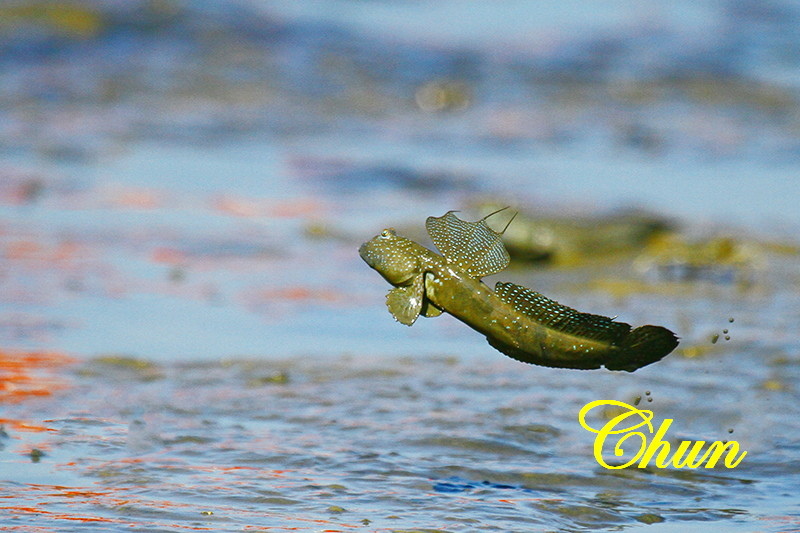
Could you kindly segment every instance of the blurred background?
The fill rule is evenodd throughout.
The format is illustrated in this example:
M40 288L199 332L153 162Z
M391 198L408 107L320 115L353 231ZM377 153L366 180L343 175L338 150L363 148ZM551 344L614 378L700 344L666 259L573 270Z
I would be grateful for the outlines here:
M281 524L296 530L457 531L483 529L510 531L684 531L688 521L701 523L703 531L798 531L797 495L800 361L800 243L800 3L787 0L576 1L416 0L7 0L0 2L0 479L5 523L65 532L69 527L237 530ZM682 338L676 353L635 373L577 372L521 365L490 348L482 337L447 315L403 328L385 311L386 282L358 258L357 247L387 226L428 246L424 218L458 208L469 221L506 205L520 212L504 236L513 266L493 279L517 282L583 311L669 327ZM750 455L735 469L600 469L591 454L592 435L577 426L580 407L600 398L640 403L676 421L672 440L737 440ZM501 229L509 215L489 219Z
M283 1L19 1L0 4L0 346L54 349L85 355L115 352L167 359L381 350L409 336L381 311L383 285L357 258L356 246L390 224L424 241L423 219L456 208L476 217L494 205L510 205L526 214L511 227L518 259L530 258L536 267L590 263L601 253L629 251L651 278L692 276L721 281L750 277L758 253L741 242L745 237L790 242L800 225L798 166L800 159L800 32L800 9L794 2L728 1L622 1L590 6L570 1L532 7L529 2ZM674 236L651 242L657 230L694 231L706 239L724 233L737 238L703 242ZM441 331L431 325L419 350L441 350ZM726 267L709 267L716 258L730 262Z

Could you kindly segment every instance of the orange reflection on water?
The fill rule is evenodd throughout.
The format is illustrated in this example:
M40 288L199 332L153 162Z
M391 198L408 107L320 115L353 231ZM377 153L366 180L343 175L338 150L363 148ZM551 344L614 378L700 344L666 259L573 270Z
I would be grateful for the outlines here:
M34 493L37 499L43 501L34 505L18 505L0 506L3 514L12 518L24 515L44 515L51 519L90 522L120 523L122 520L95 516L84 516L75 514L52 511L44 508L48 505L61 502L57 501L63 497L83 499L83 503L94 504L107 503L106 498L111 491L99 491L53 485L47 485L27 484L21 490L21 497L28 493Z
M289 286L285 287L264 289L256 292L255 297L268 301L274 300L303 301L336 302L344 299L344 295L337 291L325 288L311 288L303 286Z
M16 419L0 418L0 427L5 427L16 431L27 432L38 432L55 431L54 429L44 426L29 423Z
M214 199L212 203L212 209L227 215L248 218L258 217L277 218L296 218L319 214L324 208L320 202L311 198L300 198L280 201L225 195Z
M172 530L181 529L196 531L207 531L215 528L194 524L165 523L107 517L77 509L71 513L47 509L51 506L57 506L67 503L72 506L82 505L107 509L122 507L137 509L186 509L195 507L188 504L166 500L152 500L131 495L129 488L106 488L99 490L92 488L36 484L26 484L18 489L18 494L5 494L4 498L22 497L30 501L32 495L38 504L12 505L0 506L0 515L11 518L18 518L35 515L58 521L119 524L128 527L150 527L167 528Z
M44 244L33 240L23 239L19 239L5 244L0 249L0 255L8 260L47 265L68 263L79 260L87 254L85 247L73 242L62 242L52 245Z
M56 371L75 361L63 353L42 351L33 352L6 350L0 350L0 403L17 403L32 397L50 396L53 392L69 387L67 381L62 377L55 374Z

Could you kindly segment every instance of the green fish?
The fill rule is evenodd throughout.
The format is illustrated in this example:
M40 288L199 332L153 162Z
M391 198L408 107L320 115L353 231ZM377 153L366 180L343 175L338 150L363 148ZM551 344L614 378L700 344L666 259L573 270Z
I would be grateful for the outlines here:
M487 216L475 222L463 221L451 211L440 217L428 217L425 227L442 256L396 233L393 229L386 229L359 248L361 258L393 286L386 298L387 308L398 322L411 326L419 316L434 317L445 311L485 336L491 346L514 359L527 363L559 368L624 370L631 372L662 359L679 344L674 332L659 326L647 325L632 329L630 325L604 316L579 312L530 289L512 283L498 282L493 292L480 278L503 271L511 260L501 240L502 232L493 231L486 223Z

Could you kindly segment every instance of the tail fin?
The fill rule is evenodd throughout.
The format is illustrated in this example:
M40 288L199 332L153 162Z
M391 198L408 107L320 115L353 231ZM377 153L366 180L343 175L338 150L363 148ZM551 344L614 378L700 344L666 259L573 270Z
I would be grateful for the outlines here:
M646 325L633 329L618 345L620 351L615 358L604 365L608 370L623 370L632 372L642 367L658 361L673 351L678 344L678 339L672 331L659 326Z

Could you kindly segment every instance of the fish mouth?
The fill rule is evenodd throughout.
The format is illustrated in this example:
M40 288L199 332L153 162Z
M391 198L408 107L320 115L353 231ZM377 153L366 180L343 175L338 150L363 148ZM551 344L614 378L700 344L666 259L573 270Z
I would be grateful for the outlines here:
M389 265L386 264L387 257L381 247L372 241L367 241L359 247L359 254L363 261L370 267L386 278L386 274L385 270Z
M358 252L360 256L370 267L375 268L377 263L379 262L379 257L370 250L369 242L365 242L359 247Z

